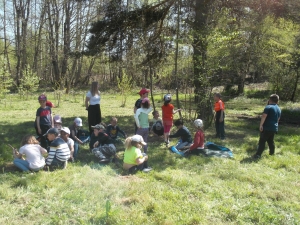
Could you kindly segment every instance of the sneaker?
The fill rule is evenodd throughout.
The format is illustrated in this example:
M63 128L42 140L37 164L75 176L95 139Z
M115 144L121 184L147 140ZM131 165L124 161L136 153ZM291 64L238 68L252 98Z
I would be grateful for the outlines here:
M150 167L146 167L148 168L144 168L142 171L145 173L147 173L151 171L153 169Z
M170 143L170 141L165 141L166 147L168 147Z

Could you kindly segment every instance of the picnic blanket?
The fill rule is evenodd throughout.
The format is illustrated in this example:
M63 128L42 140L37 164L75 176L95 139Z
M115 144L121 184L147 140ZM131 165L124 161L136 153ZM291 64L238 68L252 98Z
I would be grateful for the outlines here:
M201 155L209 157L214 157L229 158L233 158L233 153L229 148L222 146L216 144L212 142L206 142L205 145L206 146L205 149L201 149L200 152ZM175 146L171 146L173 147L170 147L170 151L184 157L188 155L188 152L186 151L180 151L175 148Z

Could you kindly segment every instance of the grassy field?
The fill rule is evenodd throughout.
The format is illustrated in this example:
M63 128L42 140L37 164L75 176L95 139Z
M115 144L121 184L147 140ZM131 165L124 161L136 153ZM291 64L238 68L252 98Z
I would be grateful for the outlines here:
M249 160L250 156L254 154L258 141L258 132L259 118L267 99L239 97L226 102L227 109L226 126L227 139L223 142L214 138L214 128L206 130L206 139L230 148L234 153L234 159L210 158L195 156L188 158L182 158L169 152L164 146L161 139L150 137L149 146L149 164L154 170L147 174L141 173L131 176L124 176L120 164L99 165L98 161L88 150L87 146L81 146L80 161L68 165L67 169L50 172L44 171L32 174L17 172L11 164L12 158L8 143L18 147L22 137L26 134L34 132L33 124L36 110L39 106L35 95L27 100L17 100L18 96L12 96L6 102L6 106L1 101L0 116L0 158L2 164L0 178L0 224L162 224L166 225L211 224L300 224L300 155L300 139L296 125L280 124L280 132L276 137L276 156L269 156L267 149L261 160L256 162ZM103 93L101 105L104 122L109 122L111 116L118 116L120 126L129 134L133 133L133 106L137 96L133 95L128 98L126 107L121 108L121 96ZM59 107L53 109L53 113L62 116L64 125L69 126L75 117L79 116L83 119L85 128L87 128L87 114L81 96L63 96ZM156 95L157 106L161 106L160 95ZM291 104L282 102L279 106L284 107ZM186 125L194 132L193 126L188 122ZM47 97L53 101L52 93ZM121 159L124 152L118 153Z

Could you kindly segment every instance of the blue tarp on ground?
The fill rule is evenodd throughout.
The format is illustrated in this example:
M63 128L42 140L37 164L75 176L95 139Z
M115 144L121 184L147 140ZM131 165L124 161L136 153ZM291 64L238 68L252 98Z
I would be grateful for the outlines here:
M233 153L229 148L222 146L216 144L212 142L206 142L205 144L206 148L202 150L201 149L200 154L208 157L214 156L213 157L232 158L233 158ZM170 151L184 157L188 155L188 154L185 153L185 151L181 151L177 150L173 145L170 149Z

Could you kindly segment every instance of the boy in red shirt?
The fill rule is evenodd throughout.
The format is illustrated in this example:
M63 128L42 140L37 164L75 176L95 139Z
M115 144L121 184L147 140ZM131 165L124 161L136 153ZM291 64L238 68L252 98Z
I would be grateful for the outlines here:
M215 122L216 134L216 138L220 138L222 140L226 139L225 138L225 131L224 124L225 112L224 114L225 107L224 103L221 99L221 97L220 93L216 93L215 95L214 93L214 99L215 103L214 107L215 113Z
M169 137L171 128L173 124L173 114L177 113L178 112L182 110L180 109L174 110L174 107L171 103L170 105L171 100L171 96L170 94L166 94L164 97L164 104L162 107L162 115L164 130L164 139L167 146L168 148L169 142Z

